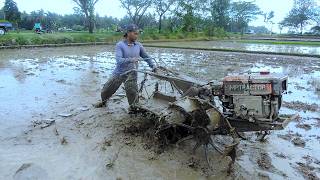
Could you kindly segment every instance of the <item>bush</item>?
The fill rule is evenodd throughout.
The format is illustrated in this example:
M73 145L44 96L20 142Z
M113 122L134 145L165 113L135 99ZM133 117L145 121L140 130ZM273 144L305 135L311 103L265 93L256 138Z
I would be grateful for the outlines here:
M160 34L151 33L150 36L153 40L159 40L160 38Z
M27 40L26 38L22 36L18 36L16 39L16 44L21 45L27 45L31 43L28 38Z
M177 36L178 39L184 39L186 37L184 33L178 33Z
M43 41L41 35L39 35L37 36L39 37L35 36L31 38L31 43L34 44L43 44Z
M76 25L72 26L72 29L76 31L84 31L85 29L85 27L80 25Z
M217 38L227 37L227 33L223 28L211 26L209 26L205 28L205 34L210 37L219 37Z
M1 37L0 40L0 45L3 46L8 46L12 45L12 38L11 38L7 35L8 36Z

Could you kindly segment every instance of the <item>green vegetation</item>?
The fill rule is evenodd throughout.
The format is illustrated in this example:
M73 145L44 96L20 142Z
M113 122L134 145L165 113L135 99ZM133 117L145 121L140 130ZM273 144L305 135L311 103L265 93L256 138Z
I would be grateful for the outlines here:
M85 32L77 32L73 33L71 32L65 33L43 34L37 34L33 32L22 32L18 33L14 32L11 32L6 35L0 37L0 46L4 46L25 45L31 45L50 44L54 44L75 43L80 43L101 42L111 42L115 41L119 39L119 35L110 33L106 34L107 33L101 33L89 34Z
M235 2L228 0L160 0L156 1L152 0L120 0L121 7L127 11L127 16L120 19L105 16L101 17L95 13L95 5L100 0L73 0L75 6L76 6L74 14L61 15L51 12L44 12L43 10L21 13L13 0L5 0L4 7L0 9L0 16L14 24L16 31L12 31L4 36L0 36L0 46L40 45L51 44L90 43L114 43L122 38L122 34L114 30L121 31L124 25L131 23L139 25L144 31L141 35L140 40L145 42L152 41L177 41L200 40L219 40L231 37L241 43L285 44L290 45L302 45L319 46L320 42L294 41L248 40L240 40L248 29L249 23L263 14L266 24L273 25L274 11L262 13L260 9L254 2L239 1ZM314 0L303 0L297 1L288 16L287 20L301 20L296 22L284 21L283 26L298 28L302 31L304 25L312 21L319 22L317 18L320 11L319 7L309 8L307 12L306 8L315 5ZM32 31L34 27L34 23L41 23L43 31L56 33L51 33L37 34ZM264 27L254 29L259 33L264 33L273 32ZM157 13L151 14L146 14L150 8L155 8ZM302 17L304 18L291 18L288 17ZM85 33L86 29L91 33ZM315 33L318 29L313 28ZM203 16L207 13L210 16Z
M20 13L18 8L16 2L15 2L12 0L5 0L3 9L3 13L4 13L2 17L3 17L7 20L13 23L15 23L19 22L21 17L21 13Z
M319 22L318 16L320 15L320 10L315 1L313 0L296 0L294 1L294 5L293 7L287 16L279 25L282 26L296 29L300 29L300 34L303 34L303 30L306 25L310 24L310 20L312 20L316 22L316 23L320 23Z
M123 18L117 18L110 16L101 16L95 12L96 3L101 0L72 0L75 7L73 14L59 14L52 12L41 10L35 10L29 13L19 11L17 4L14 0L5 0L4 7L0 9L0 18L4 18L12 23L15 29L25 33L17 34L11 33L10 37L1 38L0 45L59 43L68 42L108 42L121 38L121 34L114 33L114 31L124 31L126 24L135 23L145 32L142 36L143 40L189 40L219 39L231 36L236 39L240 36L247 34L272 35L272 29L276 24L273 19L275 15L274 11L266 12L262 12L254 1L210 0L119 0L122 8L128 13ZM284 20L279 25L280 30L286 27L290 28L290 33L294 34L298 31L302 32L307 24L316 25L310 32L306 32L302 35L319 35L320 13L320 9L315 0L295 0L293 8ZM57 33L53 35L47 34L41 36L30 33L34 28L35 23L40 23L43 31L50 32L68 32L72 31L72 33ZM250 22L256 19L263 15L266 26L255 27L249 26ZM83 31L89 31L91 35L85 35ZM24 35L29 30L30 35ZM74 31L79 31L82 33L74 33ZM289 44L302 44L290 42Z
M88 28L90 34L91 33L92 35L94 28L95 16L94 9L95 11L95 6L99 0L72 0L77 4L76 11L77 11L81 14L84 15L85 19L86 19L85 23Z
M97 43L95 42L104 43L114 43L122 38L122 33L112 32L99 32L92 34L85 32L59 32L50 34L50 33L41 34L37 34L31 31L25 31L21 32L11 32L4 36L0 36L0 46L30 45L53 44L78 43ZM217 38L207 36L206 33L201 33L197 32L193 33L184 33L180 32L172 33L164 33L158 34L156 30L148 30L141 34L140 41L167 41L190 40L213 40Z
M8 5L0 10L0 15L14 23L16 29L28 30L32 30L35 23L41 23L43 30L56 31L63 29L70 29L87 30L91 33L97 32L101 29L116 30L122 30L125 25L132 23L136 24L143 29L157 29L159 34L168 31L171 33L184 32L190 33L201 32L207 32L214 35L211 31L215 29L219 29L228 32L240 32L244 33L248 27L248 23L260 16L260 8L253 2L233 2L230 0L203 0L205 1L196 0L119 0L122 8L126 10L127 14L122 18L107 17L107 16L102 17L94 12L96 4L99 0L72 0L75 6L73 14L66 14L62 15L51 12L46 12L42 10L36 10L29 13L25 12L20 12L17 8L17 4L12 0L6 0Z

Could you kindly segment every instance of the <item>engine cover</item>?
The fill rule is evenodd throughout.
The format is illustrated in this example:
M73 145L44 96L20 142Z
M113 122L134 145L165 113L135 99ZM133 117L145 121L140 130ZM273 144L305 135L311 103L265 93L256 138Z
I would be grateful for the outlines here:
M280 108L281 104L281 100L282 94L286 92L287 88L287 76L282 75L278 74L262 73L260 74L254 74L238 75L228 76L224 78L223 83L223 92L222 101L227 110L233 114L233 117L242 119L247 120L251 122L257 121L272 121L278 118L278 112Z

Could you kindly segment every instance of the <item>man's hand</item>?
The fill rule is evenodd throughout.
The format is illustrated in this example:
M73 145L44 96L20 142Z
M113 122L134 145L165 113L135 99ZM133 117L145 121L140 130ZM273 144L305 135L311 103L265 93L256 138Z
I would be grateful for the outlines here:
M158 68L156 67L155 66L152 70L152 72L157 73L158 72Z
M139 61L139 59L137 58L132 58L130 61L133 63L138 63Z

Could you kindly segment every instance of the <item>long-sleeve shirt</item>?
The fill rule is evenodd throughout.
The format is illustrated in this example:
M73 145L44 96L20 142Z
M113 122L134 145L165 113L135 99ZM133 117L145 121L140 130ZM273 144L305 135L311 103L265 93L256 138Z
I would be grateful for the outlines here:
M148 64L151 68L154 68L154 65L150 56L146 53L144 48L141 43L137 42L133 42L132 44L129 44L127 40L122 40L116 44L115 52L116 60L116 67L114 71L113 72L114 75L120 75L130 70L136 69L135 68L137 64L132 60L136 59L143 58Z

